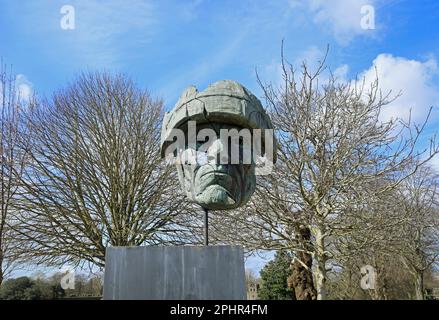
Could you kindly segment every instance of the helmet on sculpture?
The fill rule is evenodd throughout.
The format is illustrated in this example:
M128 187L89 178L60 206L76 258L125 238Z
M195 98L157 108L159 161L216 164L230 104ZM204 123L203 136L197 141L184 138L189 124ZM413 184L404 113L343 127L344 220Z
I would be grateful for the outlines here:
M188 87L182 94L175 106L170 112L166 112L164 117L161 135L161 156L165 158L165 152L166 148L171 142L170 140L172 129L180 128L189 121L194 121L198 124L211 123L222 123L230 125L235 125L242 128L257 129L274 129L269 117L262 106L260 101L247 89L236 81L228 80L222 80L209 85L207 89L199 93L197 88L193 86ZM264 133L261 138L264 139Z

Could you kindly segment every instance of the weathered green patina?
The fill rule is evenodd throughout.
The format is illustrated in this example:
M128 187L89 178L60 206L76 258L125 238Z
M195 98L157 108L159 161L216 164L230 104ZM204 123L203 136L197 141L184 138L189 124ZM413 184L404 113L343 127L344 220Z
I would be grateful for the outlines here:
M196 134L205 129L213 129L219 139L220 129L251 129L273 129L272 124L260 102L250 91L235 81L225 80L213 83L205 90L199 93L193 85L186 89L181 96L173 110L165 114L162 127L161 146L161 156L166 157L167 147L172 143L173 129L180 129L184 131L187 139L188 131L188 122L196 123ZM255 163L230 163L226 164L218 162L214 163L181 163L177 164L180 182L189 199L199 204L204 208L219 210L236 208L244 204L249 200L255 189ZM193 148L196 154L198 145L192 146L185 144L181 151L186 152ZM264 133L261 137L261 145L263 146Z

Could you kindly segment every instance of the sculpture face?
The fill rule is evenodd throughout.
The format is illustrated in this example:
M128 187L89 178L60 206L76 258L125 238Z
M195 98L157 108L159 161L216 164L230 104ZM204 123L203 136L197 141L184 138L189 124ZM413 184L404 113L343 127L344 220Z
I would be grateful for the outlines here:
M188 198L193 201L208 209L231 209L236 208L247 202L255 189L255 165L253 162L249 163L244 163L242 155L245 147L241 143L239 146L239 163L235 164L231 163L233 148L228 148L227 152L228 156L228 160L222 159L218 147L224 147L218 134L217 139L213 141L209 141L210 147L207 151L199 151L202 143L198 143L194 149L187 146L180 154L181 163L177 164L177 168L181 185ZM239 127L216 123L207 125L197 126L197 131L207 128L214 128L215 132L219 132L219 128L224 129L241 129Z
M272 131L273 127L269 118L258 99L239 83L229 80L223 80L211 84L206 90L199 92L195 87L191 86L184 91L174 108L164 116L162 128L161 145L161 154L162 158L170 156L171 163L176 160L179 179L184 191L189 199L205 208L218 210L236 208L243 205L249 200L255 189L255 176L259 171L255 164L259 151L263 152L266 159L275 161L274 143L268 144L272 148L267 148L267 136L272 136L272 134L258 134L253 129ZM232 136L230 143L223 141L230 141L222 136L223 129L233 130L240 133ZM257 151L251 150L255 142L264 140L263 149ZM200 136L205 137L203 131L209 131L208 139L196 139ZM196 124L196 128L192 129L191 123Z

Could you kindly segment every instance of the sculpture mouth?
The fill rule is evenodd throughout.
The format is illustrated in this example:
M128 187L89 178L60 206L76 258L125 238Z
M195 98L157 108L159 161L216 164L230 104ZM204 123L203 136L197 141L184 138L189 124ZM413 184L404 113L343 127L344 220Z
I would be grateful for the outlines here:
M200 179L204 177L205 176L210 175L214 175L216 177L222 178L229 177L231 176L227 173L220 171L209 171L207 172L206 172L200 175Z
M212 210L221 209L226 209L235 208L238 203L234 198L230 191L220 185L216 184L210 185L204 190L199 194L196 197L197 202L207 209L214 209Z
M233 169L226 167L215 168L211 166L200 167L200 169L197 173L197 180L195 196L197 202L207 209L224 209L236 207L240 202L241 197L240 190L240 183L233 174Z

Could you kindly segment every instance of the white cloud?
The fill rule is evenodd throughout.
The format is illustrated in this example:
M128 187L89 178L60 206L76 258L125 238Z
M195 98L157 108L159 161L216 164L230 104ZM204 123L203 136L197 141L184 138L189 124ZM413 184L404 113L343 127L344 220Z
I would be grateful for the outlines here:
M380 54L374 60L371 67L360 74L359 80L364 77L366 84L372 83L378 75L379 87L384 94L390 91L395 95L401 92L402 95L384 109L383 120L387 120L398 117L407 120L411 109L412 120L418 121L422 121L431 106L438 106L439 102L439 87L434 84L433 77L438 74L438 68L436 60L433 57L425 61L412 60L401 57L396 57L390 54Z
M333 74L337 81L344 82L346 82L349 69L349 67L347 64L343 64L334 70Z
M251 29L251 24L243 24L240 30L232 36L229 39L226 44L222 46L215 53L205 57L202 60L194 62L192 67L187 72L176 75L171 81L167 81L166 85L158 90L161 95L169 97L169 101L177 101L179 93L190 84L194 85L198 87L203 83L209 82L215 72L216 71L224 66L231 60L242 45L243 41L248 35Z
M295 59L290 62L287 58L285 61L286 64L291 63L296 72L299 71L296 75L298 77L303 63L305 63L310 72L315 72L317 69L320 63L325 57L325 52L321 50L316 46L311 46L300 52L298 52ZM283 84L283 78L284 76L282 66L280 59L272 59L271 62L260 68L258 68L258 73L261 79L265 83L270 83L274 86L279 86ZM325 74L324 79L327 80L329 76L328 74ZM252 69L251 72L255 72Z
M429 165L438 173L439 173L439 155L436 155L429 161Z
M124 0L116 0L106 1L105 4L97 0L91 0L87 1L78 1L75 5L76 29L69 33L76 41L75 45L88 60L94 63L98 63L104 66L113 65L125 57L121 55L126 52L120 44L126 37L130 37L138 50L150 41L156 30L155 26L158 22L155 16L155 9L151 1L136 0L130 1L129 5Z
M314 69L318 67L320 63L324 58L325 56L325 52L315 46L312 46L299 53L296 59L294 64L298 66L299 66L303 63L305 63L309 68Z
M20 99L24 100L25 101L29 101L30 98L33 92L32 86L33 87L32 83L22 74L18 74L16 77L16 81L17 93Z
M275 86L277 86L281 85L283 78L283 74L282 65L278 60L274 59L272 59L272 61L259 70L260 69L257 70L260 77L263 82L266 82L271 83ZM254 74L254 70L250 71Z
M181 3L180 12L181 15L184 20L189 22L197 18L199 13L198 8L202 5L203 1L204 0L193 0L191 1L186 1Z
M16 23L24 32L29 33L34 37L42 37L44 41L42 48L48 47L51 53L68 51L62 58L67 62L71 59L81 59L80 63L84 66L101 68L116 67L126 64L132 56L140 56L153 39L159 30L162 18L157 3L150 0L108 0L104 1L98 0L80 0L61 2L49 0L23 2L18 10L14 5L13 9L20 11ZM74 29L65 29L61 26L68 14L71 19L70 25L74 24ZM75 10L66 12L61 10L65 5L69 5ZM63 51L51 49L50 46L55 46Z
M292 62L293 67L296 71L296 76L300 76L300 74L303 63L305 63L310 73L315 73L325 57L325 51L320 49L316 46L312 46L298 53L296 57ZM282 84L283 78L283 73L281 61L272 58L272 61L260 70L259 74L264 82L270 82L275 86ZM323 84L329 81L331 71L337 82L345 82L349 81L348 78L349 66L346 64L342 64L334 69L324 68L319 77L319 83ZM288 60L286 60L287 64Z
M311 73L315 73L325 58L326 52L315 46L312 46L301 52L295 60L294 67L300 69L304 62ZM319 77L319 83L323 84L328 82L331 75L330 72L334 76L337 82L345 82L349 81L348 78L349 66L346 64L338 65L335 69L329 68L326 61L323 69ZM330 52L327 53L330 55Z
M274 258L274 251L264 251L258 250L255 255L250 256L245 259L245 268L251 271L257 276L259 276L259 274L262 269L268 262Z
M311 13L313 22L322 27L322 29L330 31L339 43L344 44L348 44L355 36L363 34L373 35L373 30L367 29L363 29L361 25L362 18L366 16L366 12L362 12L362 8L365 6L372 6L374 10L378 1L379 0L312 0L305 2L308 4L303 7ZM296 9L304 6L304 4L296 0L290 0L289 4L291 8ZM376 9L375 11L375 19L376 17Z
M28 102L30 99L33 93L33 84L22 74L17 74L15 77L15 98L19 99L23 102ZM0 94L0 106L3 102L3 96L4 95ZM9 92L9 87L7 84L6 91L6 96L8 96ZM0 82L0 92L2 92L3 88L2 89L2 85Z
M379 54L373 61L371 66L367 69L359 73L358 77L359 81L365 81L365 90L369 89L371 84L378 75L379 84L379 88L384 95L390 92L390 98L394 97L399 94L402 94L389 104L385 106L381 115L381 120L386 121L392 118L398 118L406 120L411 116L411 120L418 123L424 120L431 107L434 107L432 117L437 117L437 112L439 105L439 86L436 81L439 77L439 68L436 59L432 57L428 58L423 61L419 60L413 60L402 57L397 57L390 54ZM324 57L324 52L316 47L310 47L299 54L293 62L294 67L300 70L300 64L305 61L311 72L315 72L318 64ZM280 85L282 78L281 64L277 60L273 60L262 69L261 78L266 81L271 82L275 85ZM350 70L348 64L342 64L331 70L337 81L338 82L347 82L351 81L348 74ZM319 83L324 85L329 79L329 70L327 69L320 75Z

